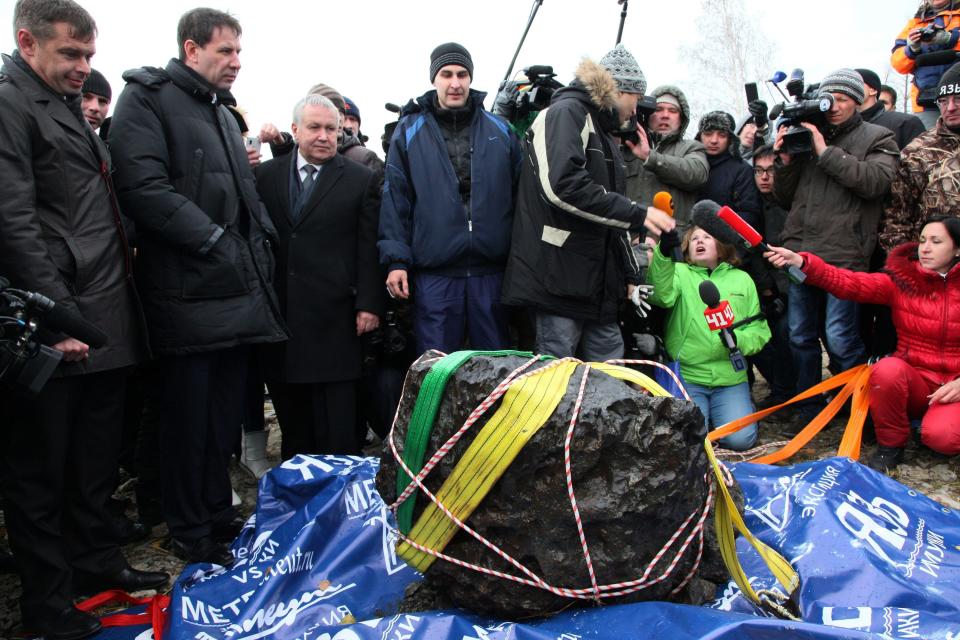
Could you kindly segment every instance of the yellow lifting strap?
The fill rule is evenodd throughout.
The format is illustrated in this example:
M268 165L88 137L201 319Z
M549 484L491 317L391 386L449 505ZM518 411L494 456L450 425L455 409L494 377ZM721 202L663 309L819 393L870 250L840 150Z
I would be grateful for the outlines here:
M579 363L571 359L555 365L548 365L514 382L504 396L500 407L479 432L437 494L437 499L462 522L469 517L510 465L523 447L548 420L566 393L569 381ZM410 539L425 547L441 552L459 529L458 525L444 514L431 500L420 516L409 534ZM417 571L424 572L436 558L403 541L397 548L398 555Z
M572 360L563 360L551 365L547 365L513 382L503 398L500 407L481 429L437 494L437 498L459 521L465 521L472 514L529 440L549 419L567 391L570 380L580 363ZM791 594L799 583L799 577L785 558L753 536L745 524L728 491L719 464L708 439L704 446L719 488L719 497L716 503L716 528L722 557L734 580L744 594L757 604L761 604L760 598L749 584L736 552L734 527L754 546L779 582ZM460 528L431 501L413 526L408 538L425 547L441 553ZM670 396L663 388L647 376L627 367L590 362L592 369L639 386L655 396ZM437 558L402 541L397 548L399 556L419 572L425 572Z

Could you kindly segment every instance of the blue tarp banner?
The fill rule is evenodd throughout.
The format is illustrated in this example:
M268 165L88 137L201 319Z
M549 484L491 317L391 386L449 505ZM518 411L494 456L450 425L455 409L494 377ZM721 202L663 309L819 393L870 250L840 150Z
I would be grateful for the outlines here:
M960 520L956 514L892 480L847 459L838 458L788 467L742 464L732 467L746 497L746 519L752 531L791 560L801 575L800 603L804 624L771 618L746 601L732 583L721 588L717 600L708 607L644 603L578 610L523 624L488 620L457 611L396 614L407 586L422 578L394 555L393 517L373 488L378 461L369 458L297 456L274 469L261 482L257 510L232 547L238 561L229 571L196 564L188 567L174 585L166 638L183 639L394 640L424 638L444 640L573 640L581 638L761 639L783 637L816 639L873 637L865 632L882 633L892 638L960 638ZM740 546L746 572L756 589L776 586L750 545ZM104 630L98 638L148 640L152 633L145 627Z

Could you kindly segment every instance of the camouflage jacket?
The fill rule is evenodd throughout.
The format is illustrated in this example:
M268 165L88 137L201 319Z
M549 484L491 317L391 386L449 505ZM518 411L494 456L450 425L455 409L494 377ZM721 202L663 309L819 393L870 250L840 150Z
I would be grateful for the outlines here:
M887 252L901 243L916 241L925 219L932 215L947 215L960 217L960 136L946 128L940 119L936 127L920 135L903 149L900 166L891 188L891 196L880 227L880 244Z

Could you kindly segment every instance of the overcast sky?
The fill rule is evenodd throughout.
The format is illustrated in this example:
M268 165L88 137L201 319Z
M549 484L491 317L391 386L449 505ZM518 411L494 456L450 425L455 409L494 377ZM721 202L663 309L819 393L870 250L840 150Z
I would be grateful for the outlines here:
M488 108L515 50L533 4L525 0L360 0L331 2L327 0L232 0L207 5L234 13L242 23L242 69L233 91L255 131L266 121L288 130L293 106L314 83L325 82L357 102L370 146L380 152L379 137L383 124L393 117L382 108L385 102L401 103L429 89L429 54L435 45L453 40L470 49L476 67L472 87L489 92ZM919 3L915 0L816 0L794 1L744 0L777 48L768 72L804 67L809 82L840 66L872 68L900 91L904 79L889 68L889 51L896 36ZM199 5L195 1L81 0L98 23L97 53L92 64L110 80L116 98L123 86L121 75L125 69L147 65L162 66L176 54L176 26L180 14ZM552 64L560 80L567 83L582 56L598 59L615 43L621 8L615 0L544 0L518 59L514 72L533 64ZM700 0L631 0L622 42L636 57L651 87L670 82L692 94L698 90L686 80L694 75L679 55L679 45L697 42L694 22L700 11ZM11 29L14 0L0 0L0 15L7 26L2 32L0 51L9 52L15 48Z

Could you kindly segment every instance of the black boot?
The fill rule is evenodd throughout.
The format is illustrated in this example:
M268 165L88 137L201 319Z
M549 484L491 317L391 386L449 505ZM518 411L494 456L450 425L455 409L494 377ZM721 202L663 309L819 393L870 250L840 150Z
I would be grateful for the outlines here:
M904 447L887 447L882 445L878 445L877 450L867 463L867 466L882 473L888 474L896 468L903 458Z

